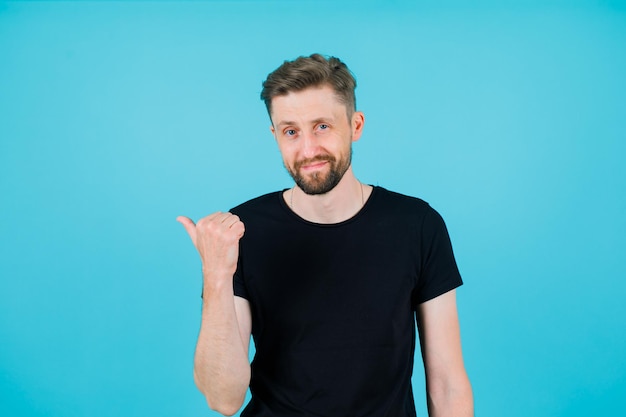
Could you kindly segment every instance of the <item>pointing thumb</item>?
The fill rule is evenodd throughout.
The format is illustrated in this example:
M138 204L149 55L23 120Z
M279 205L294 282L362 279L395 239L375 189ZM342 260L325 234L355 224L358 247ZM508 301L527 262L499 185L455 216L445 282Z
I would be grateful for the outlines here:
M192 241L195 246L196 243L196 229L195 224L190 218L183 216L178 216L175 220L182 224Z

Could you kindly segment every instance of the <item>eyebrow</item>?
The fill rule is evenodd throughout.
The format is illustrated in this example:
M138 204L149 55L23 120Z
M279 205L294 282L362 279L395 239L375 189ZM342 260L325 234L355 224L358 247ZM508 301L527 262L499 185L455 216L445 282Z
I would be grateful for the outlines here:
M295 123L296 122L288 121L280 121L280 122L276 124L277 129L278 128L283 126L294 125Z
M315 119L314 119L310 122L311 124L326 123L332 123L334 122L334 118L330 117L320 117ZM279 128L284 126L297 125L297 122L286 120L288 121L281 121L275 125L277 126L275 127Z

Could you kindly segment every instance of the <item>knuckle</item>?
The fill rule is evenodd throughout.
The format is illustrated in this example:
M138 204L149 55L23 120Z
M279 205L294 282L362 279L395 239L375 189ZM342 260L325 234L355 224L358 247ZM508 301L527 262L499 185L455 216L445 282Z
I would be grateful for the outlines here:
M208 229L210 226L210 220L209 222L206 218L202 218L204 219L199 220L196 226L196 228L204 231Z

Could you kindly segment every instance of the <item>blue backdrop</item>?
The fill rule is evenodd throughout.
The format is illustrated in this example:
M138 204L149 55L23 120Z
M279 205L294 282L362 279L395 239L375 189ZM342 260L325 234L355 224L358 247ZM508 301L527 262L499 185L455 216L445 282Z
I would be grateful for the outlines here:
M354 167L360 180L426 199L445 217L466 285L458 291L466 363L473 386L478 417L626 415L626 250L626 133L626 9L620 1L472 2L349 1L276 1L154 2L0 2L0 416L212 416L192 381L192 357L200 319L200 262L176 216L182 214L196 218L291 184L268 128L269 122L259 95L263 78L284 60L315 52L340 56L356 74L358 107L366 114L365 133L355 146ZM418 414L426 416L421 364L417 361L414 379Z

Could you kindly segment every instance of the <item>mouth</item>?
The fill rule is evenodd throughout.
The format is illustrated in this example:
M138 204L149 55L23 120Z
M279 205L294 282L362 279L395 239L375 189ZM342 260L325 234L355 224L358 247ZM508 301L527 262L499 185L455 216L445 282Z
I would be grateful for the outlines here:
M332 156L328 155L321 155L316 157L299 161L295 166L296 170L301 170L305 172L310 171L315 171L324 168L328 164L330 164L333 160Z
M310 171L317 170L323 167L329 163L328 161L317 161L310 163L301 165L301 167L300 168L304 171Z

